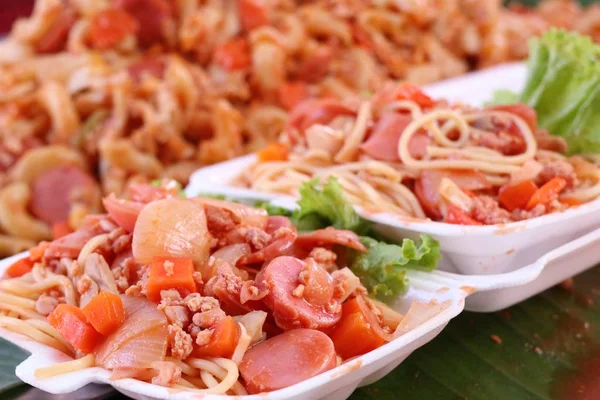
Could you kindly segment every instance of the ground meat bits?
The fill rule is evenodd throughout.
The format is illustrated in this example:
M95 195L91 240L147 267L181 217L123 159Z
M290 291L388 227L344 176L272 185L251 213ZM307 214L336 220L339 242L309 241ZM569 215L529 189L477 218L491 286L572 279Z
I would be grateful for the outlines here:
M544 165L542 170L538 176L538 183L542 185L547 182L556 177L559 177L565 179L567 183L567 188L571 188L577 185L578 181L575 172L574 168L569 162L561 160L556 161L552 161Z
M473 207L471 212L473 218L487 225L500 224L512 222L510 214L507 210L501 208L498 202L489 196L479 196L474 198L473 199Z

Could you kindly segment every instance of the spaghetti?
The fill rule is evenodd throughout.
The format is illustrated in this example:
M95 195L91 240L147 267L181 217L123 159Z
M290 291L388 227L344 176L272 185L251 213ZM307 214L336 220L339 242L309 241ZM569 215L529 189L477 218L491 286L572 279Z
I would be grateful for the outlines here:
M550 136L536 127L535 111L523 105L501 106L494 108L479 109L432 100L412 85L404 84L384 88L371 98L352 99L345 102L317 101L301 105L293 112L294 116L281 136L282 145L274 145L273 149L281 149L271 162L269 153L259 153L260 161L242 173L233 183L261 191L297 195L301 184L313 178L337 177L352 203L373 212L387 212L420 219L427 218L462 224L497 224L531 218L593 200L600 195L600 168L582 157L567 157L554 149L566 150L566 143L560 138Z
M130 185L162 178L176 179L185 186L192 172L203 165L222 161L259 149L273 141L284 128L290 109L308 98L344 98L375 91L385 82L400 79L422 84L461 74L468 70L527 57L526 40L556 26L599 37L600 6L580 8L575 1L549 0L535 9L503 8L500 1L429 0L405 2L382 1L374 2L314 0L300 2L249 0L172 1L164 0L73 1L37 0L31 16L17 21L8 37L0 45L0 231L0 256L11 255L79 227L85 215L100 212L102 194L124 194ZM365 132L360 124L338 160L348 162ZM405 195L396 209L410 209ZM400 186L385 195L395 197ZM413 201L411 214L420 215Z
M42 242L30 254L7 269L5 279L0 280L0 327L21 334L73 357L70 361L40 368L34 372L39 380L93 367L111 369L113 379L132 378L155 384L199 393L243 395L280 389L334 368L344 361L373 350L393 339L395 330L404 317L381 303L369 300L359 278L347 268L336 264L336 252L349 247L358 254L367 250L354 232L330 228L300 234L286 217L269 217L264 210L213 199L182 199L178 193L170 190L171 182L159 186L138 186L131 199L119 199L110 195L104 202L109 215L86 216L80 229L50 243ZM348 342L349 338L370 332L364 345L359 348ZM347 313L354 315L351 322L344 317Z

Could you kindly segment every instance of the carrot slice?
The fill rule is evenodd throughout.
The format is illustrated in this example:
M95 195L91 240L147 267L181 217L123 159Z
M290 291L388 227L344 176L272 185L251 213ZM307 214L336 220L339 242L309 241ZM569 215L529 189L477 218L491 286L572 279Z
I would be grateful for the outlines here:
M48 247L49 246L49 242L41 241L38 245L34 247L29 250L30 255L30 259L34 261L38 261L41 260L45 251Z
M237 39L225 43L216 48L214 54L214 61L225 69L230 71L247 68L251 65L250 49L246 40L242 38Z
M102 11L95 15L90 22L88 34L92 47L99 49L108 49L117 45L130 35L134 35L139 30L139 25L137 20L124 10L118 9L113 9L109 8Z
M335 326L330 335L337 353L344 359L346 359L366 353L375 349L386 343L386 340L376 333L372 324L373 319L366 315L367 310L359 304L358 296L344 303L342 307L342 318Z
M557 198L558 194L565 188L567 184L566 180L560 177L555 177L548 181L534 193L529 200L526 207L529 210L540 204L546 205L553 200Z
M11 278L19 277L24 275L31 271L34 265L34 263L30 257L26 257L19 260L12 264L6 271L6 275Z
M241 24L244 30L248 32L258 27L269 24L269 10L262 0L239 0L238 6L239 8L239 16Z
M448 205L446 215L444 222L452 224L465 225L482 225L482 223L476 220L471 217L465 212L459 208L452 205Z
M277 143L271 143L264 148L257 152L257 156L260 162L281 161L287 160L288 152L287 147L281 144Z
M82 310L86 318L97 331L104 335L109 335L121 326L125 318L123 303L119 295L110 292L102 291L91 300Z
M503 207L510 211L517 209L525 209L530 199L538 189L537 185L531 180L527 180L514 185L506 185L500 188L498 200Z
M160 293L162 290L175 289L183 296L187 296L189 293L196 292L196 285L193 276L195 269L191 259L184 258L162 257L155 257L152 261L146 290L148 299L157 302L161 300Z
M73 231L68 223L69 222L61 222L53 224L52 229L53 238L56 240L73 232Z
M584 204L582 202L574 198L570 197L565 197L560 199L560 202L570 207L576 207L582 205L580 204Z
M211 336L209 343L203 346L195 346L192 352L192 357L218 357L229 358L232 356L239 339L241 333L238 325L231 316L227 316L216 325Z
M292 109L304 100L309 97L308 88L307 84L303 82L299 81L290 81L286 82L279 87L277 92L278 98L279 103L288 111Z
M82 310L72 305L64 304L59 304L52 313L48 316L48 320L51 326L55 328L65 340L75 348L87 354L93 351L96 346L103 340L103 336L88 322Z

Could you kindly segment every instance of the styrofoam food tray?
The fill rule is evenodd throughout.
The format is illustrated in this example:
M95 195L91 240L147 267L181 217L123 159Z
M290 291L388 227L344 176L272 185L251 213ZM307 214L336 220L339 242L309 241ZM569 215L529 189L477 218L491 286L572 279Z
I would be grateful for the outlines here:
M264 399L325 399L339 400L347 398L357 387L373 383L393 370L412 352L437 336L449 321L464 309L465 298L473 311L495 311L514 304L567 278L600 261L600 252L589 250L600 245L600 228L546 254L532 264L513 272L496 275L470 276L438 271L431 272L409 271L407 275L410 280L410 290L393 307L400 312L406 312L411 302L417 300L448 305L445 309L420 326L380 348L351 361L333 370L288 388L267 394L242 397L237 400ZM111 380L109 371L96 367L44 380L37 379L34 375L35 369L70 359L66 355L26 337L0 328L0 336L31 352L31 356L17 367L16 374L23 381L42 390L53 393L71 393L90 383L103 383L111 385L123 393L136 399L186 399L198 398L198 394L174 390L130 379ZM0 261L0 277L9 265L26 253ZM232 399L224 396L204 395L203 399Z
M417 238L420 233L427 233L440 241L442 256L439 269L450 272L454 285L474 288L476 293L468 297L466 303L466 310L486 312L500 310L534 295L564 280L600 263L600 251L593 251L592 246L600 247L600 229L594 231L582 237L586 232L600 227L600 200L566 212L552 214L521 223L499 226L470 227L432 222L400 221L395 215L365 213L357 206L358 213L374 222L376 229L391 239L401 240L406 237ZM231 187L227 183L255 159L250 155L227 162L204 168L194 174L186 190L188 196L207 194L221 194L229 198L254 201L269 200L274 204L292 210L296 205L293 197L262 193L247 189ZM505 268L489 269L482 263L487 257L502 263ZM490 250L508 248L498 255Z
M438 283L430 276L422 276L418 274L413 277L409 274L411 284L408 293L397 301L393 308L404 314L413 301L435 302L440 308L440 312L419 326L389 343L371 352L350 361L332 370L290 387L270 393L248 396L234 397L238 400L248 400L252 399L271 400L294 399L301 400L318 399L339 400L347 398L357 387L367 385L378 380L395 368L411 353L435 337L451 319L460 313L464 307L464 300L470 291L456 286L448 286L444 276ZM126 395L136 399L199 399L199 393L187 392L163 387L131 379L111 380L109 371L96 367L58 376L48 379L37 379L34 375L35 369L71 359L65 354L22 335L0 328L0 336L31 352L31 356L17 367L16 375L25 382L49 393L70 393L90 383L107 383ZM0 261L0 277L6 268L26 253ZM227 399L232 400L232 396L206 395L201 396L206 400Z
M361 207L355 207L361 216L375 223L378 230L391 239L400 240L407 237L415 239L422 233L429 234L439 241L444 258L440 268L466 274L478 275L503 273L511 271L531 263L547 252L572 240L600 226L600 199L578 207L528 220L501 225L481 226L466 226L405 218L394 214L365 212ZM190 196L206 193L223 194L232 198L240 198L256 200L269 200L282 207L291 209L295 206L296 198L269 193L263 193L247 189L231 187L229 182L257 160L253 154L229 161L200 169L192 175L186 193Z

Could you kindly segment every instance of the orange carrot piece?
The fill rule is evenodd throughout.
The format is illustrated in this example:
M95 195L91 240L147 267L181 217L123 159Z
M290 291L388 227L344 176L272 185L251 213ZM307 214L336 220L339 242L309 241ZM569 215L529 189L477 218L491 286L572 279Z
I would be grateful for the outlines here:
M554 199L557 198L558 194L565 188L567 183L566 180L560 177L554 177L537 190L531 197L526 207L529 210L540 204L546 205L547 204Z
M38 245L34 247L29 250L30 255L30 259L33 261L37 261L41 260L45 251L48 247L49 246L49 242L41 241Z
M561 198L560 201L561 203L566 205L569 207L576 207L581 205L582 203L582 202L574 198L570 197L563 197L565 198Z
M160 293L162 290L175 289L183 296L187 296L189 293L196 292L196 285L193 276L195 270L192 260L185 258L163 257L155 257L151 263L149 276L146 289L148 299L157 302L161 300Z
M108 49L114 47L124 40L127 36L135 34L139 29L139 25L137 20L124 10L113 8L108 8L98 13L91 19L88 30L88 37L93 48L100 49Z
M303 82L299 81L290 81L286 82L279 87L277 93L279 103L288 111L292 109L304 100L309 97L308 88L307 84Z
M538 189L537 185L531 180L527 180L514 185L506 185L500 188L498 200L503 207L510 211L517 209L525 209L530 199Z
M97 331L104 335L108 335L112 333L121 326L125 318L123 303L119 295L110 292L102 291L91 300L82 310L86 318Z
M192 357L218 357L229 358L232 356L239 339L241 333L238 325L231 316L227 316L215 326L209 342L203 346L195 346L192 352Z
M242 38L237 39L225 43L216 48L213 57L215 62L220 65L225 69L230 71L234 70L248 68L251 64L250 49L246 40Z
M31 271L34 265L34 263L30 257L26 257L19 260L12 264L6 271L6 275L11 278L19 277L24 275Z
M369 318L365 315L358 302L356 297L344 303L342 307L342 318L335 326L330 335L337 353L344 359L346 359L366 353L375 349L386 343L385 340L374 332L373 328L369 322Z
M239 0L238 6L239 8L239 16L242 27L246 32L248 32L258 27L269 24L269 8L265 5L263 0Z
M72 305L64 304L59 304L52 313L48 316L48 320L51 326L55 328L65 340L75 348L86 354L92 352L97 345L103 340L103 336L88 322L82 310Z
M288 151L287 147L281 144L277 143L271 143L264 148L257 152L257 156L260 162L279 161L283 161L287 160L288 155Z
M482 223L476 220L471 217L465 212L459 208L452 205L447 205L447 213L444 222L452 224L465 225L482 225Z
M52 227L52 232L54 240L58 239L69 234L73 232L73 231L68 223L69 222L58 222L60 223L55 223Z

